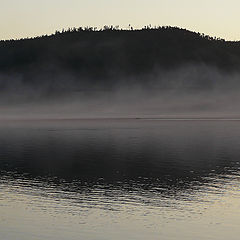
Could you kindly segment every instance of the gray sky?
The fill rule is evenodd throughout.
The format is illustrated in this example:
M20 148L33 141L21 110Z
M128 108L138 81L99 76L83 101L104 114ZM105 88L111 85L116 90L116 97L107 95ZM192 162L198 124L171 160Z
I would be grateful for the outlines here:
M147 24L156 25L168 25L181 27L230 40L240 40L240 32L238 26L240 19L239 8L240 10L240 0L87 0L0 0L0 39L5 39L27 37L53 33L56 30L60 30L63 28L85 26L92 26L101 27L105 25L120 25L120 27L125 28L130 24L137 29Z

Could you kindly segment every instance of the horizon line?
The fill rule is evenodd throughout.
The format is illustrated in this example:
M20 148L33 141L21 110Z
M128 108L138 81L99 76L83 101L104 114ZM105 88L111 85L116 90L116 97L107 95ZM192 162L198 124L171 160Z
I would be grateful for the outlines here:
M136 31L152 30L171 29L175 29L184 30L193 33L197 34L200 36L209 38L216 41L220 41L231 42L235 43L240 42L240 40L227 40L224 38L209 35L202 32L199 32L195 30L190 30L186 28L176 26L168 25L160 25L156 26L156 25L153 26L150 24L143 27L137 28L132 27L130 23L127 28L121 28L120 25L105 25L102 27L94 27L90 26L78 27L68 27L67 29L63 28L61 29L63 30L56 30L52 33L26 37L18 38L0 39L0 42L20 41L25 40L32 40L44 37L51 37L60 34L75 32L82 32L80 31L89 32L94 32L115 31L129 31L127 32Z

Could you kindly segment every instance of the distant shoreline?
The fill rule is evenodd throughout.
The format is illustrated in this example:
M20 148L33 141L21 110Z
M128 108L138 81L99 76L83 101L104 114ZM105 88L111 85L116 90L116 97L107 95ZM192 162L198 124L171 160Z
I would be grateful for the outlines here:
M239 118L213 117L206 117L202 118L198 117L97 117L95 118L12 118L0 119L0 122L30 122L45 121L43 122L51 121L49 122L58 121L137 121L187 121L240 121L240 116Z

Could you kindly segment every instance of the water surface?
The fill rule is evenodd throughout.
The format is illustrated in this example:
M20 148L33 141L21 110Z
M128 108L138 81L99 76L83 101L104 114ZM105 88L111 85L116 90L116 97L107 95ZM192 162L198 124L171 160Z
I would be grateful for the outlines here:
M239 175L240 165L240 121L199 120L187 121L180 119L176 121L153 119L101 119L93 120L12 121L0 123L0 238L5 240L62 239L106 240L115 239L185 239L226 239L235 240L239 237L240 209Z

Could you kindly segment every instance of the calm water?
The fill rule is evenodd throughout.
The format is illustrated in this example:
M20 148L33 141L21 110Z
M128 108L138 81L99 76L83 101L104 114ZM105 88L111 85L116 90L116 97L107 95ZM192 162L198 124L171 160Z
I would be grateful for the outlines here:
M168 240L219 239L238 240L240 233L240 188L239 184L240 162L240 121L166 121L137 119L130 120L33 121L5 122L0 123L0 240L33 240L37 239L60 240L86 240L154 239Z

